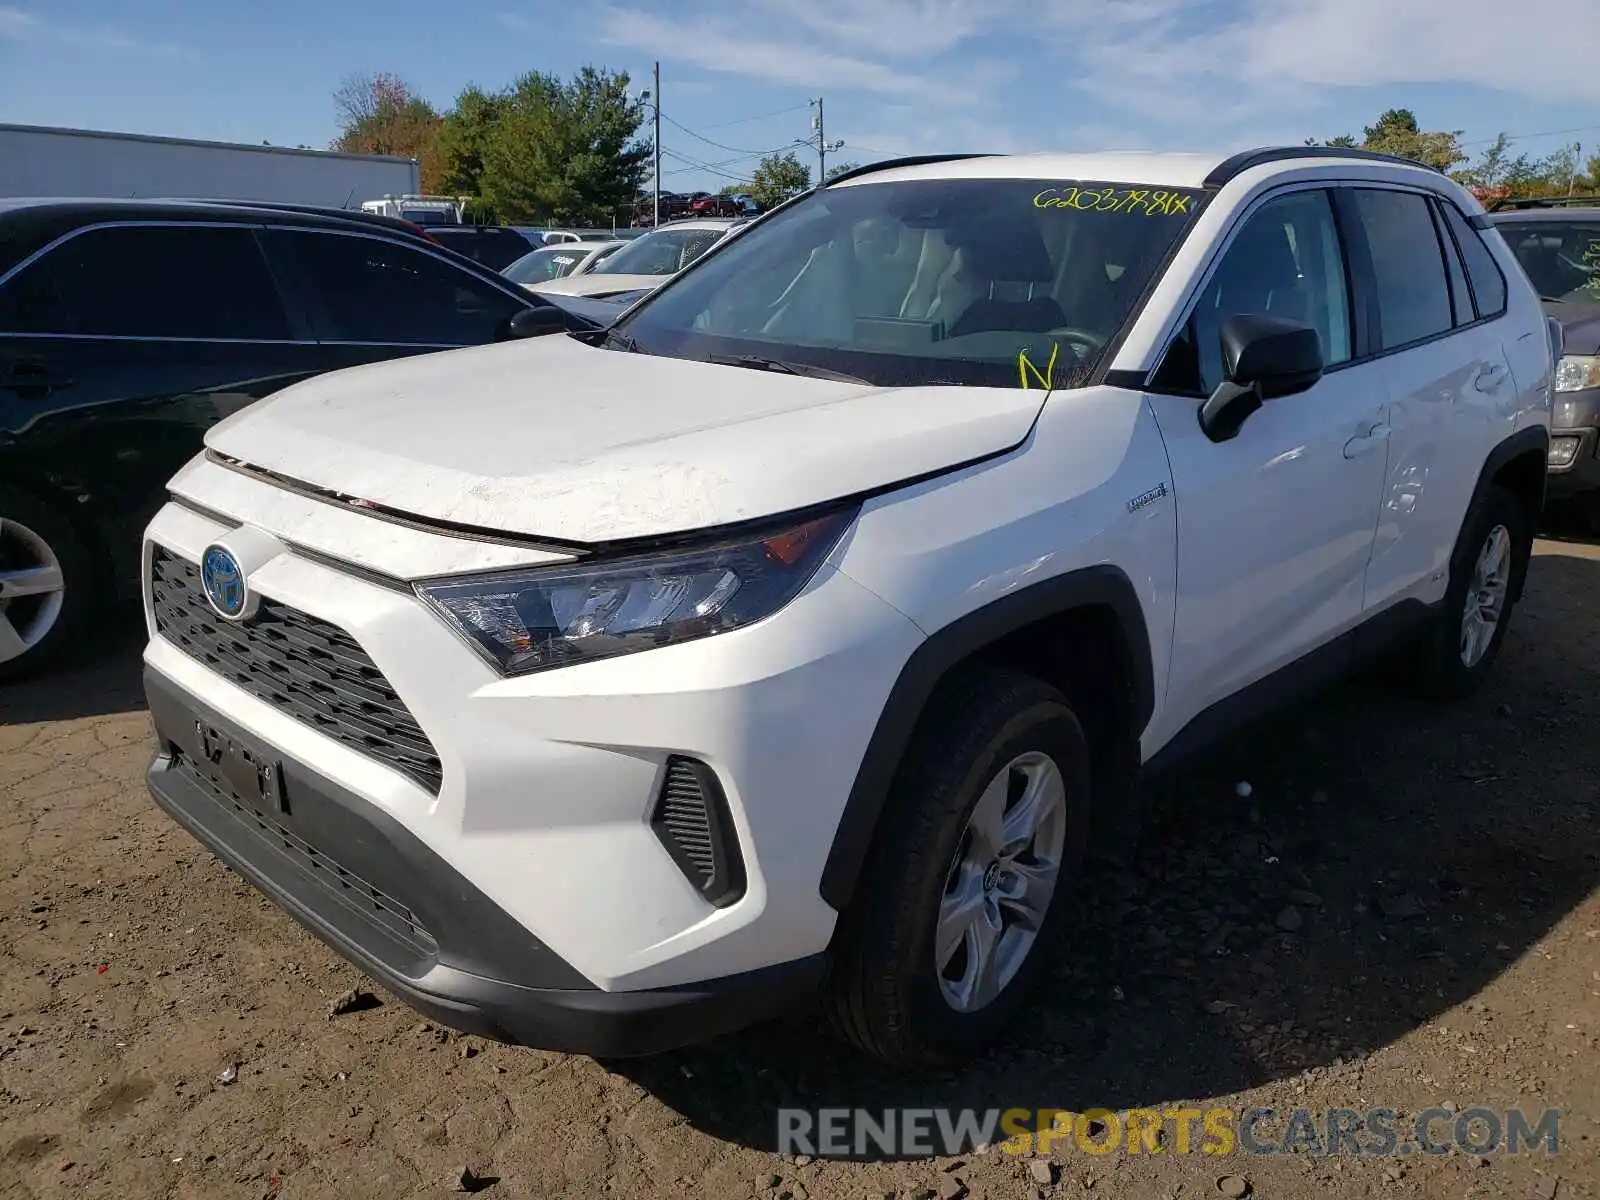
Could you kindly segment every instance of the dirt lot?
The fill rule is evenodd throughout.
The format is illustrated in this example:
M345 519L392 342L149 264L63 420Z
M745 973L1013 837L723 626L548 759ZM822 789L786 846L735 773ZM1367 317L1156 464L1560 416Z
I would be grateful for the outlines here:
M1072 956L1013 1043L956 1077L905 1081L876 1072L799 1021L661 1059L615 1064L493 1045L436 1031L394 1000L330 1019L329 1000L363 980L220 865L149 803L142 782L149 737L137 685L138 630L125 630L95 664L0 694L0 1196L367 1197L445 1196L468 1166L496 1197L551 1197L1031 1195L1120 1198L1217 1197L1219 1176L1238 1176L1257 1196L1600 1197L1600 547L1579 540L1543 540L1493 687L1462 708L1423 707L1363 681L1231 747L1179 782L1134 864L1086 883ZM778 1105L1155 1107L1187 1101L1200 1108L1389 1107L1409 1115L1431 1106L1561 1108L1561 1155L1354 1158L1087 1154L1061 1143L1050 1165L993 1149L950 1160L791 1163L774 1153Z

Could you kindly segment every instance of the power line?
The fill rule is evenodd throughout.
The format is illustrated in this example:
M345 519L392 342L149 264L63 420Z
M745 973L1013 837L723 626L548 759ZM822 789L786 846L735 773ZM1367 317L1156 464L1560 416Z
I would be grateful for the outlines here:
M701 170L724 179L734 182L747 182L747 177L731 174L705 163L695 160L671 150L663 149L663 155L685 164L687 168Z
M1535 138L1585 132L1600 129L1600 125L1585 126L1559 130L1527 133L1515 135L1506 135L1507 143ZM1500 134L1493 137L1472 140L1459 143L1462 147L1469 146L1491 144L1499 140Z
M716 129L755 121L768 119L809 108L809 104L793 106L773 112L740 118L704 126L709 129Z
M738 154L745 157L750 157L774 153L786 147L780 147L769 150L747 150L727 145L705 137L663 113L662 119L688 135L719 149Z

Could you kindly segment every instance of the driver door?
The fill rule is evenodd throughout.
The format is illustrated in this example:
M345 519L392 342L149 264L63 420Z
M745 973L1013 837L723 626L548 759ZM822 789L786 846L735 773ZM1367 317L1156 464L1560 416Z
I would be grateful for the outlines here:
M1168 451L1178 516L1176 612L1163 741L1203 712L1324 646L1359 622L1386 466L1388 397L1381 363L1353 361L1349 277L1329 191L1305 188L1268 197L1237 227L1156 376L1158 390L1148 396ZM1198 407L1221 380L1220 327L1230 315L1258 312L1300 321L1318 330L1327 372L1310 390L1265 403L1230 441L1213 443L1198 424ZM1329 669L1344 665L1329 654Z

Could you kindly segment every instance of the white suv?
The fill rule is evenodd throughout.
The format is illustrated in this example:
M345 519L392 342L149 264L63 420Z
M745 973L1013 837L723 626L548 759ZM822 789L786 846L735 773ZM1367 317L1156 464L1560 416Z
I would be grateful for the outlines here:
M853 172L765 216L595 336L555 336L357 368L291 387L217 425L147 532L148 698L161 745L149 777L157 801L234 867L389 989L446 1024L536 1046L609 1054L647 1053L741 1026L821 993L839 1031L893 1063L949 1062L984 1045L1017 1008L1061 933L1080 856L1130 836L1138 776L1360 659L1397 649L1417 686L1460 695L1489 669L1520 592L1544 485L1555 346L1535 294L1470 195L1440 174L1380 156L1299 147L1235 156L1065 155L904 160Z

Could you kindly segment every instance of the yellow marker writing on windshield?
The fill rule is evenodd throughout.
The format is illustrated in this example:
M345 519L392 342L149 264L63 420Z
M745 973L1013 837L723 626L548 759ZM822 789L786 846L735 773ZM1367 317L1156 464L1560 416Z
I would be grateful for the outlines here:
M1018 359L1020 386L1024 391L1030 388L1029 372L1045 390L1053 390L1053 374L1060 345L1053 343L1045 371L1042 375L1028 357L1026 347L1019 352Z

